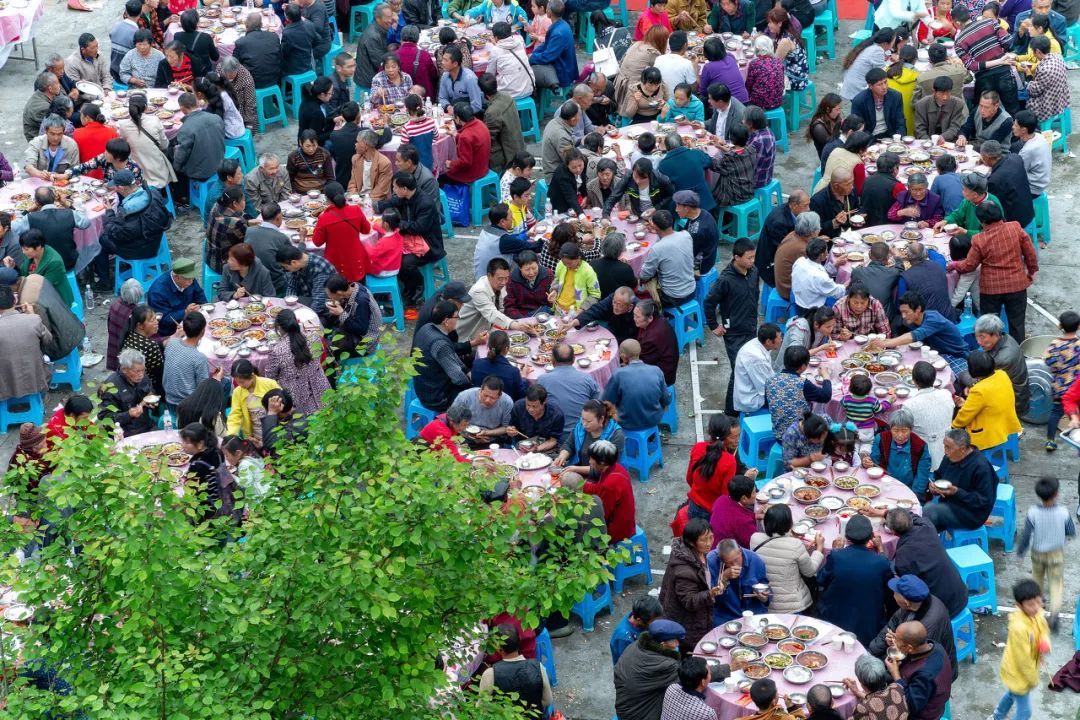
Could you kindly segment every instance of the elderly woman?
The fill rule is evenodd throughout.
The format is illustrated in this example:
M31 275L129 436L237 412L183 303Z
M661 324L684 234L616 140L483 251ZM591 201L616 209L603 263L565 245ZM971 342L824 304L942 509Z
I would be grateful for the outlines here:
M847 294L834 305L834 311L838 320L834 338L844 341L850 340L854 335L867 335L873 333L880 333L887 336L892 334L888 318L880 301L872 297L867 286L857 281L848 286Z
M157 315L153 309L146 305L140 305L134 308L129 320L128 331L123 341L121 350L131 348L140 352L144 358L145 371L153 386L154 392L160 395L164 394L162 382L164 366L164 359L161 343L156 339L159 321Z
M44 120L45 132L30 141L24 155L24 170L31 176L50 182L52 174L66 172L69 167L80 163L80 154L76 141L64 134L65 121L57 115L50 115Z
M907 702L904 688L898 682L893 681L883 661L869 654L864 654L855 663L855 678L845 678L842 683L858 700L853 711L852 720L893 720L908 716Z
M670 31L661 25L653 25L646 33L644 39L634 42L626 52L620 64L619 71L615 79L615 98L617 105L621 108L623 104L632 95L632 86L639 81L641 74L645 69L654 65L656 59L667 52L667 45Z
M126 53L121 61L119 71L121 82L131 87L152 87L157 80L159 67L165 56L161 51L153 47L152 42L153 36L149 30L137 30L134 36L134 47Z
M614 189L619 173L619 168L614 161L608 158L601 158L596 164L596 176L587 183L586 189L589 207L603 207Z
M607 298L620 287L635 287L637 279L633 269L629 264L620 259L625 251L626 245L625 237L622 233L615 232L607 234L600 244L601 257L589 262L596 274L600 289L600 298Z
M256 256L253 247L246 243L239 243L229 248L225 266L218 292L218 299L224 301L256 295L272 297L276 294L271 276L268 270Z
M636 513L634 495L628 471L619 462L621 451L609 440L597 440L589 449L589 468L588 479L582 490L587 494L594 495L601 499L607 532L611 544L623 542L634 535L636 531Z
M779 371L783 369L785 361L785 355L788 348L801 346L806 348L809 354L813 356L826 352L837 347L832 338L837 331L837 318L833 308L821 307L814 310L807 318L795 317L788 321L782 344L778 352L778 357L774 363L774 367Z
M659 598L664 610L664 616L682 625L687 633L680 643L680 648L685 655L691 653L703 636L712 629L712 610L715 598L723 592L730 577L710 578L706 562L707 556L713 545L713 534L708 520L695 517L688 520L681 537L673 540L667 567L664 574Z
M356 152L352 159L352 170L347 189L349 193L370 192L372 201L384 200L390 197L393 169L388 159L378 150L379 144L378 136L373 130L362 130L357 136L355 148Z
M127 141L130 148L130 160L141 168L144 182L162 191L171 183L176 181L175 171L165 152L169 144L161 121L154 112L147 112L148 104L146 96L141 93L130 94L128 101L128 116L115 121L120 137Z
M791 90L802 90L807 87L809 80L808 56L800 32L793 27L792 20L787 10L778 6L771 9L767 15L767 35L774 40L776 57L783 60L786 79Z
M801 613L812 605L813 599L803 577L815 576L824 561L824 538L820 533L816 537L813 552L809 552L801 539L791 535L793 522L790 508L786 505L769 505L762 522L763 532L754 533L751 537L749 549L757 554L764 561L773 596L769 608L772 613Z
M968 373L975 383L970 387L966 401L956 398L959 409L953 420L952 427L966 429L971 437L972 443L982 451L1005 443L1009 435L1020 432L1021 428L1015 407L1015 394L1009 377L1005 370L996 368L994 358L985 351L977 350L967 355Z
M1015 339L1004 331L1004 323L998 315L985 314L977 318L974 328L975 340L979 347L991 356L997 369L1005 371L1011 381L1015 396L1016 415L1021 416L1026 413L1030 402L1030 393L1026 360L1024 353ZM967 378L960 377L962 382Z
M164 47L164 57L159 64L154 84L155 88L166 88L173 84L178 84L186 91L192 91L194 82L190 59L184 46L178 42L173 42Z
M245 126L255 127L257 123L257 118L254 81L250 71L245 67L233 56L229 55L223 58L219 65L219 71L226 84L227 92L232 98L243 119Z
M668 94L668 89L663 80L660 70L654 67L647 67L641 73L639 82L631 85L619 106L619 114L626 118L630 118L632 124L647 122L657 119L661 111Z
M120 287L119 300L110 306L107 323L108 337L106 356L106 368L111 371L116 371L119 367L117 358L128 330L129 320L136 306L143 302L144 292L142 285L137 279L132 278L125 281Z
M773 40L765 35L759 35L754 42L755 58L747 65L746 84L750 104L757 106L764 110L770 110L781 107L785 90L785 61L776 56Z
M917 221L920 228L927 228L941 220L944 214L942 202L940 196L930 191L927 177L922 173L914 173L908 176L907 189L900 192L894 203L887 212L888 219L893 222Z
M553 463L557 467L565 467L569 470L586 476L589 471L588 452L593 443L599 440L607 440L613 443L621 455L625 445L625 435L616 420L616 414L613 405L597 400L588 400L582 407L580 419L568 435L567 439Z
M924 502L928 500L927 491L931 469L931 456L925 441L913 432L915 420L913 414L903 406L894 410L889 419L889 428L876 435L870 453L861 453L861 462L864 467L878 466L884 468L890 476L899 480L908 487Z
M383 63L383 69L372 78L371 92L372 102L393 105L403 100L413 86L413 80L410 74L402 71L400 58L394 52L385 56Z

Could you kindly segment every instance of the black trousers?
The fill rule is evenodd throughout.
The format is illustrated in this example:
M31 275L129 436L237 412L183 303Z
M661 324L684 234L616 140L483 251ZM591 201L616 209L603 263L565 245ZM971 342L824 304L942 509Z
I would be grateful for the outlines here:
M1026 289L1019 292L1000 294L993 294L981 293L980 308L984 314L999 315L1003 306L1009 325L1009 334L1018 344L1023 343L1025 336L1026 308L1027 293Z
M723 336L726 352L729 362L730 369L724 408L726 414L732 417L737 417L737 413L733 406L734 384L734 370L738 351L753 337L749 335L735 335L728 333Z
M1006 66L1000 66L975 73L974 90L974 103L977 105L983 92L993 90L999 94L1002 107L1012 116L1022 108L1017 95L1017 86L1010 67Z

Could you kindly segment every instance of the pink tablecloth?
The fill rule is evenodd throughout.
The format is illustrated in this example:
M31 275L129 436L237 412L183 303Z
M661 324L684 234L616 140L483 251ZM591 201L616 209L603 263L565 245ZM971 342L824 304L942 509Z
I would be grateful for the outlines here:
M217 48L222 56L228 56L232 55L237 39L245 34L244 20L251 12L262 12L262 30L273 31L280 35L282 31L282 24L274 12L268 8L261 10L257 8L236 7L234 8L225 8L226 11L236 10L240 11L230 15L238 20L235 26L226 28L219 33L214 33L207 27L198 28L200 32L204 32L216 39ZM180 31L179 23L173 23L166 28L164 39L166 44L170 42L176 33ZM198 8L200 17L203 17L203 8Z
M448 162L457 159L456 142L454 137L440 132L433 143L432 149L433 159L433 175L438 176L444 171ZM396 152L402 143L398 135L394 134L391 140L380 149L381 153L390 160L392 166L396 168Z
M244 344L236 345L224 358L215 352L219 345L218 341L210 336L213 328L209 328L199 345L199 350L208 358L212 371L220 367L228 372L232 364L238 357L238 351ZM294 311L303 330L310 340L314 340L321 336L322 326L316 313L303 305L298 304L290 308ZM258 372L263 373L268 357L267 353L254 349L249 358ZM216 302L212 311L204 313L209 321L225 317L228 311L226 302ZM235 333L238 335L251 330L269 331L272 326L272 317L267 313L267 322L261 326L255 325L246 330ZM263 298L262 302L269 308L273 306L286 307L284 300L277 298ZM246 299L239 301L242 307L251 300Z
M864 266L869 262L869 246L860 241L851 242L847 240L851 232L862 236L889 231L896 237L889 243L897 253L896 244L909 242L900 238L900 232L904 230L903 224L884 224L845 233L839 239L843 244L834 242L833 252L834 256L853 251L861 252L865 258L861 261L844 263L837 270L836 282L846 286L850 281L853 268ZM932 248L943 255L947 261L950 259L949 236L944 234L935 235L931 227L919 230L922 235L922 242L928 249ZM958 283L958 274L950 271L947 275L948 290L951 294Z
M91 222L87 229L75 229L74 239L78 254L75 271L79 272L89 264L100 252L99 238L103 228L106 205L95 198L79 208ZM23 193L33 194L37 188L49 184L37 178L25 177L6 184L0 190L0 210L15 213L12 195ZM68 184L68 189L81 189L90 187L81 183Z
M880 480L871 480L862 467L850 469L843 473L829 469L824 472L823 477L830 479L844 475L853 475L863 484L874 485L880 488L882 493L870 500L874 504L887 504L894 507L897 501L902 500L910 502L912 511L921 515L921 506L913 491L901 482L887 475ZM783 500L791 509L793 522L797 523L805 518L805 505L791 497L791 488L802 486L802 482L791 473L786 473L769 482L764 488L783 487L789 491ZM823 535L825 543L824 554L830 554L834 540L844 537L840 531L840 520L834 514L815 526L815 530ZM890 559L894 555L898 537L887 529L878 517L870 519L882 540L883 551ZM846 502L850 498L854 496L853 492L830 486L821 490L824 496L835 496ZM812 543L805 541L809 549Z
M867 651L856 639L852 648L845 650L831 640L843 630L830 623L805 616L788 614L769 614L752 617L755 624L765 620L769 623L780 623L790 627L797 625L811 625L819 630L818 639L810 647L827 654L828 662L826 667L814 672L814 677L808 684L796 685L785 680L781 671L773 671L768 677L776 683L778 693L785 695L798 692L804 694L815 684L829 682L840 682L846 678L855 678L854 667L856 660ZM730 720L755 714L757 710L747 694L740 691L726 692L723 683L713 682L706 689L706 701L718 713L718 720ZM845 690L844 694L834 701L834 707L843 717L850 717L856 702L855 696ZM722 626L713 629L703 637L701 642L710 641L716 643L723 637L731 637ZM730 658L729 651L720 647L715 656L721 663L727 663ZM762 655L777 651L774 643L770 643L761 649ZM738 681L744 680L743 671L735 671L732 676ZM705 657L709 657L695 648L695 654Z
M650 248L658 240L658 236L647 229L641 221L632 223L627 219L620 219L617 212L613 212L610 219L617 230L625 235L628 248L620 258L631 266L636 276L640 276L641 271ZM642 238L638 238L634 235L639 229L647 234ZM639 247L634 248L632 243L637 243Z
M481 48L474 47L472 53L472 70L479 77L484 74L490 59L490 44L486 44ZM435 52L440 46L438 39L438 32L442 25L433 28L421 30L420 39L418 44L421 48L429 51L433 57ZM490 33L490 30L486 24L480 23L465 28L464 33L470 40L474 40L477 36L483 33ZM460 38L462 28L455 24L453 28Z
M575 358L575 366L578 371L592 376L602 390L618 368L618 344L613 334L605 328L601 327L591 332L584 329L571 330L564 341L571 344L582 344L586 351ZM528 357L519 359L510 356L511 361L517 364L526 380L533 383L549 371L543 366L539 366ZM530 337L528 345L531 356L539 351L540 337ZM592 359L591 364L586 369L576 365L577 359L588 358ZM487 355L487 347L486 344L476 347L477 356ZM609 340L606 356L600 352L605 349L596 342L603 339Z
M11 0L6 8L0 10L0 46L22 42L27 39L25 33L35 21L44 14L44 5L43 0Z
M979 155L969 146L962 148L957 148L951 143L947 143L946 147L959 155L956 159L958 168L957 172L962 175L974 170L988 176L989 169L979 164ZM926 175L928 182L932 185L938 174L934 166L927 168L918 168L913 165L902 165L899 170L898 179L903 183L908 175L920 172ZM903 144L912 149L919 149L926 150L933 146L930 140L914 140L905 144L901 139L899 144ZM886 150L888 146L897 143L890 139L871 146L869 152L880 154ZM876 170L876 165L872 162L867 162L865 166L867 175L873 174Z

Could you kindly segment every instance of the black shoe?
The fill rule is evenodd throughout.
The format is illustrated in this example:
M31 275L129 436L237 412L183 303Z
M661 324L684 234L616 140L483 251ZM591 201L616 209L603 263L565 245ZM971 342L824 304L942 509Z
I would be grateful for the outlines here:
M568 624L566 626L553 630L549 630L549 636L554 639L568 637L574 633L573 627Z

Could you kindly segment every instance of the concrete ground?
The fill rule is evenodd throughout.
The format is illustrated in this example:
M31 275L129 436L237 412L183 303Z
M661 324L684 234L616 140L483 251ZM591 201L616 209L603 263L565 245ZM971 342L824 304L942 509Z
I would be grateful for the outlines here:
M608 640L615 623L628 611L637 593L657 590L666 562L665 546L670 544L669 520L687 493L684 478L689 449L696 440L695 409L720 410L729 368L720 340L710 335L705 347L697 350L697 367L684 355L677 386L681 429L664 444L665 468L653 472L648 483L635 483L638 522L648 533L654 581L649 589L636 580L628 581L627 591L615 599L615 614L598 618L594 632L584 633L574 618L575 634L554 642L559 682L555 703L569 718L594 720L612 717L614 700ZM1050 248L1041 252L1038 280L1029 296L1053 317L1065 309L1078 307L1074 273L1080 270L1080 247L1074 225L1080 218L1080 167L1076 159L1055 154L1052 185L1049 191L1054 241ZM1006 630L1005 612L995 617L977 616L979 665L965 665L953 690L953 717L962 720L982 719L990 714L1002 688L996 674ZM1022 444L1022 460L1009 468L1021 513L1035 501L1033 486L1037 477L1054 476L1063 481L1062 502L1070 508L1077 507L1077 456L1068 448L1049 455L1042 448L1045 427L1028 426ZM121 0L106 0L104 9L90 14L68 11L60 0L46 0L46 14L39 25L38 53L41 60L51 51L66 56L76 47L76 37L85 30L97 34L106 53L108 30L123 5ZM21 113L37 70L31 63L11 61L0 70L0 149L14 164L26 148L21 133ZM809 184L816 162L813 147L799 135L792 138L790 154L778 154L775 172L786 191ZM1012 584L1030 573L1030 562L1002 552L996 542L993 547L999 603L1010 608ZM168 234L174 257L198 258L203 236L197 213L180 216ZM1035 718L1079 718L1080 699L1074 694L1061 694L1038 690L1034 699ZM447 242L452 276L468 279L477 229L458 229L457 238ZM257 139L258 151L276 151L283 159L295 144L295 125L283 130L278 128ZM1063 623L1046 666L1052 672L1071 658L1073 643L1071 615ZM836 88L839 77L839 61L822 60L814 79L819 95ZM88 314L88 331L99 352L106 346L106 307L100 305ZM1027 329L1029 336L1054 333L1055 322L1029 307ZM1080 592L1080 575L1066 572L1065 605L1070 612ZM846 52L850 45L846 35L862 25L845 21L837 35L839 52ZM84 392L92 392L103 371L103 364L84 373ZM16 438L8 432L0 449L0 458L7 458ZM1076 569L1077 553L1072 545L1066 559L1071 570ZM698 404L691 388L691 376L697 373ZM721 264L729 260L730 247L721 247ZM54 394L47 405L54 407L64 396ZM1075 93L1080 83L1073 73L1070 84ZM412 328L399 339L407 344Z

